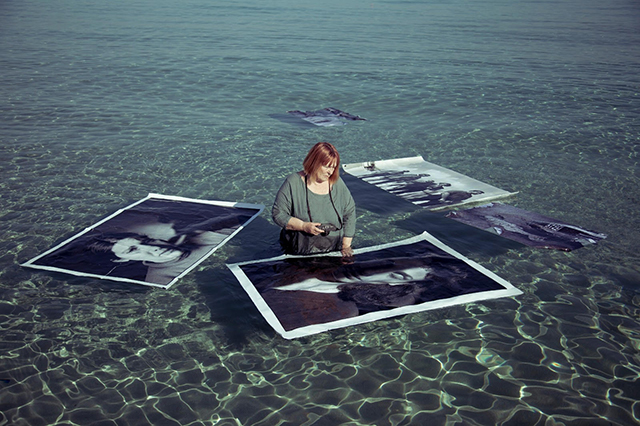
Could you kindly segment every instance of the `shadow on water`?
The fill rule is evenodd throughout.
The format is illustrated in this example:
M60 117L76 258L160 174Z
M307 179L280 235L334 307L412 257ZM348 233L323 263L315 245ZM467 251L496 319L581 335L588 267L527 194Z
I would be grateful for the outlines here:
M211 314L211 321L216 323L222 328L228 345L235 349L241 349L250 342L252 336L257 333L275 336L273 329L266 323L250 298L242 288L239 282L227 267L222 266L215 269L215 273L208 271L195 272L194 276ZM258 217L234 237L231 243L233 253L224 260L225 264L230 264L273 257L281 255L278 239L280 228L264 218Z
M224 333L227 345L234 349L239 350L248 345L255 333L275 336L275 332L264 320L252 301L228 268L216 268L214 275L209 271L195 272L195 278L198 283L200 291L211 314L211 321L219 325Z
M363 208L379 215L392 215L400 213L407 213L423 209L397 196L392 194L347 173L341 173L341 177L349 189L355 201L357 208Z
M230 256L225 262L229 264L234 263L256 260L278 256L283 254L279 242L279 238L280 228L271 221L262 217L258 217L233 237L232 244L235 248L234 252Z
M450 247L464 255L473 255L494 256L503 254L510 250L524 248L522 244L470 226L445 217L446 213L435 213L424 210L418 211L403 219L393 222L393 225L416 234L426 231Z

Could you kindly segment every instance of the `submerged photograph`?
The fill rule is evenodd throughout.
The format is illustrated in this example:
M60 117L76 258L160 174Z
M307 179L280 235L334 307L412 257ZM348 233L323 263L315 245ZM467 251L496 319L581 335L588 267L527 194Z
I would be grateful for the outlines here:
M640 5L637 1L429 0L348 2L191 0L48 2L2 1L0 13L0 425L334 426L338 425L627 426L640 424L640 223L637 210L640 197ZM390 270L377 257L391 245L426 233L457 254L448 268L415 268L405 259ZM417 158L474 182L453 194L453 182L433 175L397 187L398 174L384 169L383 160ZM315 255L265 267L258 261L283 257L281 238L294 232L304 244L323 233L331 243L330 261ZM497 283L486 276L499 277L514 293L402 313L448 291L473 292L477 285ZM308 326L299 318L335 325L290 339L281 335L261 309L269 300L290 332ZM137 213L126 209L151 194L169 194L169 215L155 211L157 199ZM261 304L227 265L241 265L252 284L264 283ZM330 161L304 161L319 141L336 148ZM495 189L507 196L491 211L473 202ZM342 167L354 164L376 174L369 182ZM421 257L424 246L385 258ZM465 258L484 272L476 274L455 262ZM252 207L238 216L225 209L237 203ZM131 255L140 248L168 262ZM275 198L297 184L298 196ZM52 263L44 268L30 268L30 261ZM368 276L367 288L358 285L355 277ZM273 286L279 272L290 280ZM189 209L174 200L194 200ZM314 267L313 277L297 275Z
M167 288L194 268L230 239L263 210L264 206L190 199L156 194L150 195L120 210L58 245L22 264L22 266L89 277Z
M286 256L228 265L267 322L282 336L288 339L302 337L330 330L408 314L473 302L523 294L509 283L446 246L426 232L418 236L388 244L360 249L348 262L339 256Z

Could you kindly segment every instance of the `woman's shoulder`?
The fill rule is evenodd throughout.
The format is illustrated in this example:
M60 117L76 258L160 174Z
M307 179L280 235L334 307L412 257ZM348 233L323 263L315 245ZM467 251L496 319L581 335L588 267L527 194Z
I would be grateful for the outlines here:
M296 172L291 174L286 177L285 182L289 183L291 185L302 184L304 181L304 176L303 172Z
M338 178L334 184L333 186L342 190L345 190L345 188L348 192L348 188L340 176Z

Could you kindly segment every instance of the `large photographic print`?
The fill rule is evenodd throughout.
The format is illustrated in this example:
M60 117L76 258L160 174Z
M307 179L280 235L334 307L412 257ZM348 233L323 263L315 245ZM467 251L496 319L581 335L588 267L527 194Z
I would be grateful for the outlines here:
M447 217L477 228L497 234L505 238L533 247L570 251L587 245L594 244L607 237L606 235L583 228L536 213L500 203L489 203L489 204L465 210L456 211L448 213Z
M519 290L503 279L476 263L466 258L425 232L418 236L402 241L356 250L353 263L346 263L339 255L297 256L280 256L274 258L228 265L265 319L283 337L290 339L390 317L477 301L521 294Z
M344 165L343 169L348 173L423 208L434 211L442 210L466 204L484 202L516 195L432 163L427 162L420 156L413 157Z
M230 239L263 210L264 206L248 204L198 200L150 193L147 197L115 213L44 253L26 262L22 266L83 276L168 288L190 271Z

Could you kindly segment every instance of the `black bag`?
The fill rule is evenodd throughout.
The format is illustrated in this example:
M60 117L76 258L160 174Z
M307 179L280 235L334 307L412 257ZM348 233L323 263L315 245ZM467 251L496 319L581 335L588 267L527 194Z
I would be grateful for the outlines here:
M282 228L280 235L280 243L283 250L285 254L297 254L297 239L295 234L298 232Z
M282 229L280 235L280 242L285 254L305 255L319 253L324 253L340 249L341 237L339 233L332 233L328 235L318 235L314 236L305 232Z

